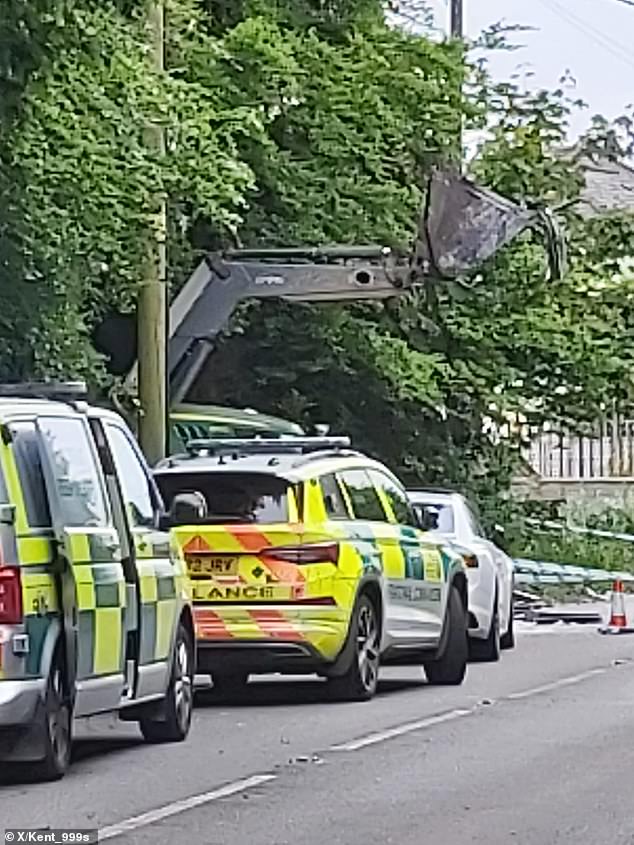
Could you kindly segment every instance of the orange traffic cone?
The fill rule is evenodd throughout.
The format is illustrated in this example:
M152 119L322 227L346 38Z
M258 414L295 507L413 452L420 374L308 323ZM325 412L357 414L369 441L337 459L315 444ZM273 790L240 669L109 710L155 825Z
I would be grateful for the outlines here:
M616 628L623 628L627 627L627 621L622 581L617 578L613 585L611 601L611 614L609 622L609 627Z

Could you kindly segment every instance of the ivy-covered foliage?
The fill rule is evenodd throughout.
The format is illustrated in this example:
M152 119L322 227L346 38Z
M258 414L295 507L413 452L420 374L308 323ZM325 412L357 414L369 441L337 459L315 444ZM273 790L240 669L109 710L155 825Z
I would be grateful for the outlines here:
M379 0L167 0L166 72L157 74L150 62L144 0L4 0L0 31L0 378L80 374L101 385L107 380L104 363L91 344L91 329L110 310L132 311L143 270L149 220L161 195L167 196L169 217L169 278L173 291L185 280L201 251L232 243L267 245L373 242L407 246L411 241L424 178L434 163L459 157L459 127L494 127L470 168L478 179L510 197L564 205L570 239L571 272L559 283L547 281L543 247L536 236L525 236L484 269L474 286L436 285L385 306L251 306L242 313L196 389L198 398L248 405L349 431L362 447L383 458L413 482L454 482L482 494L493 511L517 460L516 443L494 442L485 431L486 421L502 423L512 411L534 419L589 419L602 401L631 399L631 314L634 276L625 261L634 248L633 220L623 213L587 221L570 206L582 187L581 150L562 156L570 107L560 92L525 95L510 85L492 86L483 67L466 68L462 47L389 25ZM605 155L620 156L618 133L598 121L588 142ZM147 128L159 120L165 128L166 152L159 156L147 142ZM396 2L388 4L395 15L408 10Z
M245 189L252 183L249 168L237 155L236 136L259 126L257 107L235 108L216 78L205 85L181 72L159 74L150 65L142 4L97 2L32 4L8 0L16 16L12 24L21 37L0 68L2 89L12 93L0 144L0 280L2 354L0 358L0 378L73 373L99 379L103 373L89 340L90 327L110 308L132 309L146 254L147 231L162 191L166 193L175 207L191 208L215 221L218 230L235 228ZM165 127L167 154L162 157L148 142L148 128L159 120ZM198 49L205 49L213 72L217 43L196 29ZM192 3L188 13L181 3L182 27L200 23Z

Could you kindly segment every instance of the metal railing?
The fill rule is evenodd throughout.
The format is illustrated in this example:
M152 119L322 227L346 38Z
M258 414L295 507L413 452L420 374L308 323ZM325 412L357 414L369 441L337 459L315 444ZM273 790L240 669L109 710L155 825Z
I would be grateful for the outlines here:
M525 440L530 444L523 448L523 458L540 477L548 479L581 479L634 477L634 420L615 415L610 419L599 420L587 433L582 434L565 431L550 430L546 427L540 431L531 430L525 432Z

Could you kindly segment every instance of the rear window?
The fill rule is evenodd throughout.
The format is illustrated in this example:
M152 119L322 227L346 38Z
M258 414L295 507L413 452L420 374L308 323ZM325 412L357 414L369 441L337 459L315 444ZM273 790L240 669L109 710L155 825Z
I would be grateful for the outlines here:
M435 531L446 534L450 534L454 533L455 528L453 508L449 504L415 502L414 507L423 525L426 530Z
M52 523L42 466L41 458L35 425L30 421L11 423L10 428L13 444L14 457L22 490L28 525L32 528L41 528L50 527Z
M169 510L175 495L179 493L200 492L207 502L208 517L207 521L211 523L230 521L267 524L287 522L289 518L288 501L288 482L277 477L263 474L235 473L157 473L156 480L159 488Z

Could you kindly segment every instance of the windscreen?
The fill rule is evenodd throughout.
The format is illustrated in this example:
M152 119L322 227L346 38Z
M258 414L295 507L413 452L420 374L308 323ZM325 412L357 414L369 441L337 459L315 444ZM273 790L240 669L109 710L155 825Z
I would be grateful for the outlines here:
M289 517L288 506L288 482L275 476L253 473L171 473L156 474L156 480L169 510L176 494L198 492L204 496L208 512L206 521L213 523L228 521L269 524L287 522Z
M413 506L417 513L425 529L431 531L437 531L444 534L450 534L454 533L454 515L452 506L448 504L415 502Z

